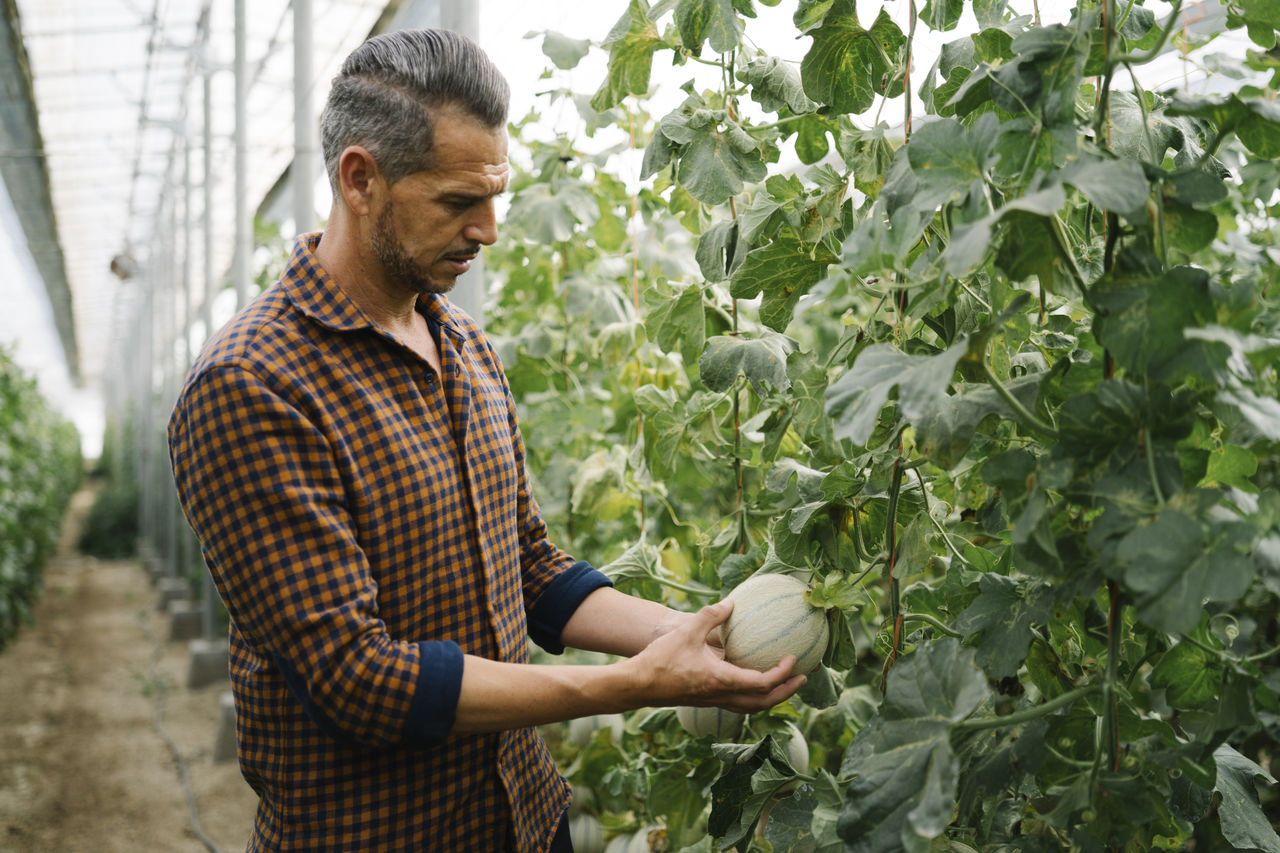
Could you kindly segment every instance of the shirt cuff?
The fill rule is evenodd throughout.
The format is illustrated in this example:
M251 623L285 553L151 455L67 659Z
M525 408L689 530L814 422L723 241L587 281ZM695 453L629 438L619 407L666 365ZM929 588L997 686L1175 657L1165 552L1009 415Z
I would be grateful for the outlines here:
M613 586L613 582L605 575L584 561L579 561L555 578L539 598L536 605L527 613L529 635L532 640L549 653L560 654L565 648L559 640L564 626L586 597L595 590L607 586Z
M419 674L406 725L406 740L411 746L424 747L439 744L448 736L455 722L463 671L464 656L458 644L452 641L426 641L419 643L420 655Z

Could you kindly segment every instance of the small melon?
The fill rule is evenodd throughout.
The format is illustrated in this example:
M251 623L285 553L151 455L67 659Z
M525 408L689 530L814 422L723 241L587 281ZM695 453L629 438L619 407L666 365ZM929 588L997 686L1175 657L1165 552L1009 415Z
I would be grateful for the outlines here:
M596 732L603 728L609 728L611 739L615 745L621 742L622 733L625 727L625 720L621 714L604 714L577 718L569 721L567 737L568 742L580 748L584 747L593 739Z
M602 826L598 818L590 814L582 813L571 819L569 825L569 832L575 853L603 853L605 847Z
M593 790L583 785L573 784L572 789L572 796L568 811L569 817L572 818L596 806L596 797Z
M797 727L793 724L788 723L789 737L785 744L785 750L789 761L794 769L799 773L807 773L809 769L809 762L810 756L809 749L806 739Z
M632 838L625 853L661 853L670 849L670 844L665 830L662 826L655 824L640 829Z
M630 834L621 834L613 837L608 843L605 848L604 853L627 853L634 836Z
M696 707L682 706L677 709L676 716L681 726L690 734L696 737L711 735L719 742L736 740L742 729L745 719L744 715L716 707Z
M726 659L735 664L760 671L767 671L788 654L797 656L791 674L808 673L819 665L827 647L829 634L825 611L810 604L804 597L807 587L805 582L791 575L769 573L751 576L727 596L735 601L734 610L722 628L722 639Z

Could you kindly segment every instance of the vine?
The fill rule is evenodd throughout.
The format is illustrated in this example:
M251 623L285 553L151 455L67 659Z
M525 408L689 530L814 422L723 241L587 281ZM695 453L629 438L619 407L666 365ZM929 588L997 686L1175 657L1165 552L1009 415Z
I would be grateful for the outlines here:
M753 718L737 742L687 736L669 708L629 715L621 732L576 743L549 731L557 757L610 837L641 831L670 850L1280 849L1270 762L1280 725L1275 659L1280 623L1280 315L1275 298L1280 129L1273 51L1280 22L1265 3L1227 3L1222 26L1197 36L1176 1L1160 16L1140 2L1081 2L1069 13L988 0L931 0L865 16L854 0L800 0L787 9L751 0L630 0L606 40L597 44L541 33L548 58L565 71L595 48L608 52L608 76L592 96L553 91L579 108L585 131L550 143L530 142L506 227L513 238L490 255L502 281L493 314L547 521L571 550L600 564L625 591L691 609L762 570L801 575L834 631L822 666L798 697ZM1255 46L1215 57L1218 94L1146 88L1147 66L1243 35ZM766 54L748 29L789 23L807 48L799 60ZM610 132L644 152L638 191L611 177ZM946 41L923 73L921 26ZM563 287L554 290L551 245L563 246ZM802 768L787 753L798 732L810 754ZM663 87L684 100L647 116ZM557 370L576 377L571 393L550 380ZM901 98L901 126L879 120Z

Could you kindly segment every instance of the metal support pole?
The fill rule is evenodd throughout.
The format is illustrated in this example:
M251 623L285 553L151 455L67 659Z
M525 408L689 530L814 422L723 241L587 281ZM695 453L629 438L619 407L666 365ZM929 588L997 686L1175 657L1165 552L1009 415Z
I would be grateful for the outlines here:
M213 261L214 240L212 212L214 207L213 148L212 125L213 121L212 76L208 54L205 55L206 64L203 76L203 114L202 137L203 164L202 175L204 209L201 228L203 240L202 250L204 294L202 314L205 340L213 336L213 305L217 292ZM207 50L207 32L205 38Z
M249 268L252 249L248 207L247 166L248 97L246 0L235 0L234 7L235 50L234 61L235 93L235 124L234 133L235 155L235 204L234 223L235 227L234 280L237 311L244 307L248 299Z
M295 228L296 233L305 233L313 230L315 223L315 209L314 186L317 175L314 168L317 155L316 130L312 104L313 72L313 20L311 0L293 0L294 56L294 156L291 171Z

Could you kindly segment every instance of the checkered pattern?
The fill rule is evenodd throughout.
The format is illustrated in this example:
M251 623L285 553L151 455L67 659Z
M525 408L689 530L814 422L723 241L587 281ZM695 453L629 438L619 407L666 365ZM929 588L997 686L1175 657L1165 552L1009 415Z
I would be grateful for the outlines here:
M530 728L492 735L447 735L457 695L459 651L511 662L528 661L526 609L532 614L549 586L575 563L550 543L527 484L514 406L498 359L475 322L439 296L422 297L418 308L440 326L441 379L410 349L374 326L320 268L312 253L319 235L301 238L284 276L210 341L194 366L169 423L170 453L179 494L231 618L231 663L242 773L261 797L250 850L399 851L486 851L546 849L570 795L542 740Z

